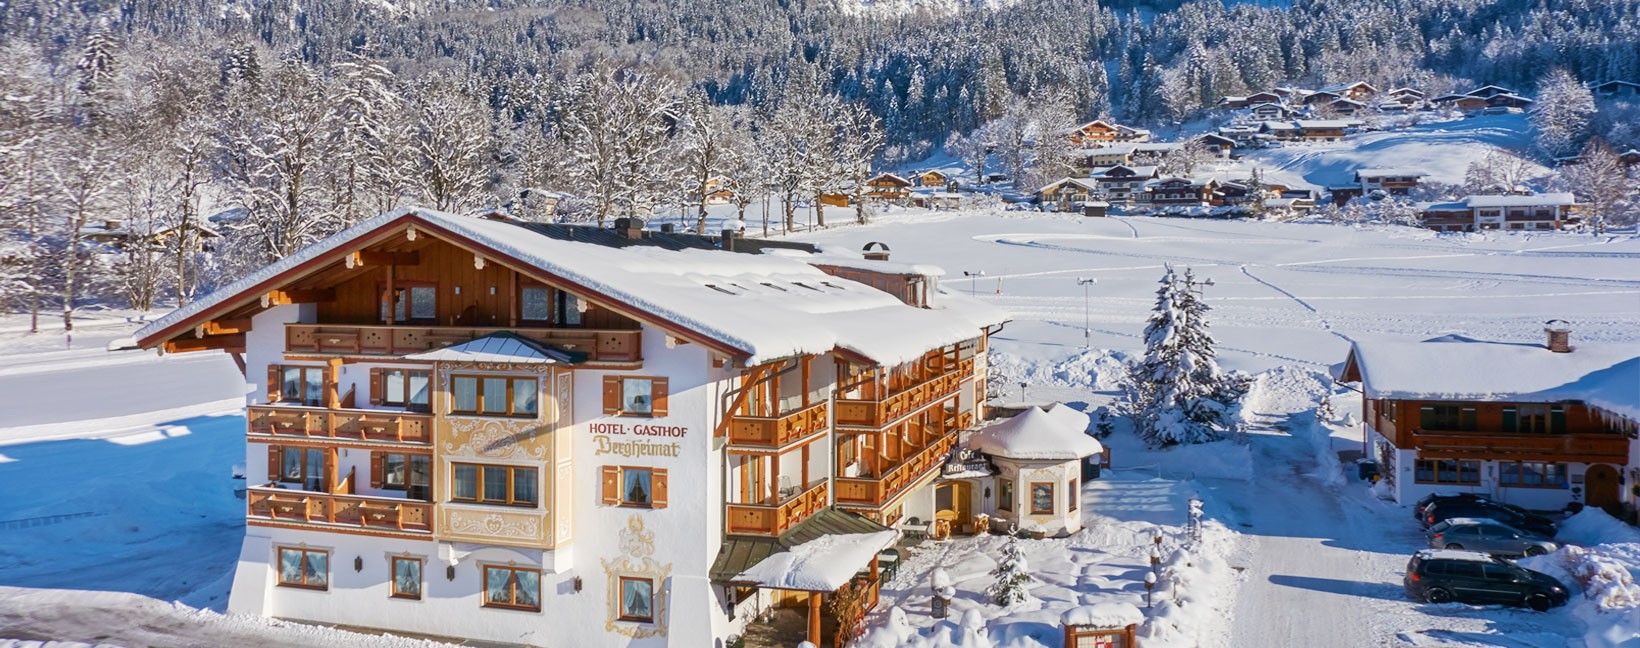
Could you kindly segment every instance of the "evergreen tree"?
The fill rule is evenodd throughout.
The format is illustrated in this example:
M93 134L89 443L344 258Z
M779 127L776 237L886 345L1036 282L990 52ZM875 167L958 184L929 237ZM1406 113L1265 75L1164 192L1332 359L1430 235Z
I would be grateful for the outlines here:
M1222 371L1215 362L1214 340L1207 330L1207 304L1199 299L1199 285L1188 269L1182 278L1169 266L1160 282L1156 306L1145 330L1146 352L1141 360L1130 367L1127 383L1124 387L1124 407L1140 436L1153 446L1167 446L1208 442L1222 438L1232 426L1230 410L1246 391L1246 381Z
M997 565L990 573L997 581L986 591L996 604L1005 607L1012 607L1027 601L1030 597L1027 587L1034 579L1028 572L1029 568L1027 561L1018 545L1018 537L1011 534L1001 550Z

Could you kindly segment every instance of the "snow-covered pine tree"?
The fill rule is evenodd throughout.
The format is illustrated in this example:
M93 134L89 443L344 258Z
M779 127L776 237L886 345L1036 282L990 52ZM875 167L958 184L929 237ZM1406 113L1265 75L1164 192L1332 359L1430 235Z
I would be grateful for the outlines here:
M989 574L996 577L996 581L987 591L995 603L1004 607L1012 607L1030 599L1027 587L1034 579L1029 573L1028 563L1018 545L1017 535L1010 534L1000 553L997 565Z
M1220 370L1215 361L1214 341L1207 329L1207 305L1198 298L1199 285L1189 270L1182 278L1169 267L1160 282L1156 306L1145 330L1146 354L1141 360L1130 367L1123 407L1133 420L1137 433L1154 447L1208 442L1222 438L1231 426L1228 415L1230 409L1246 390L1245 382Z

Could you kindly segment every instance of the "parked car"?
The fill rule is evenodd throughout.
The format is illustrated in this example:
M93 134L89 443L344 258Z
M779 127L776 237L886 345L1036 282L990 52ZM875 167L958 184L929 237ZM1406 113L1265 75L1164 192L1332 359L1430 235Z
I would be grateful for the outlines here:
M1522 605L1541 611L1566 603L1569 598L1568 589L1553 577L1501 560L1480 552L1439 549L1421 550L1409 560L1403 583L1410 598L1431 603L1461 602L1475 604L1495 604Z
M1557 531L1555 523L1543 516L1526 512L1516 507L1483 500L1477 501L1454 500L1438 504L1433 504L1425 509L1425 515L1421 522L1426 528L1438 522L1453 518L1485 518L1495 520L1536 534L1546 538L1552 538Z
M1481 518L1451 518L1432 525L1428 530L1429 547L1439 549L1472 550L1500 556L1534 556L1551 552L1559 548L1555 542L1491 519Z
M1490 501L1490 498L1480 494L1465 492L1461 493L1432 493L1425 496L1416 502L1413 508L1413 514L1416 519L1423 521L1426 515L1427 509L1432 504L1458 500L1477 501Z

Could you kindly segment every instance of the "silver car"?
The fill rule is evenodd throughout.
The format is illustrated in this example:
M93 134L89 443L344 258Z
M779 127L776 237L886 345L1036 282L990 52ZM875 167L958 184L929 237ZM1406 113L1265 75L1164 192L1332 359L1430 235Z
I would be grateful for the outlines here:
M1432 525L1428 530L1429 547L1439 549L1460 549L1484 552L1498 556L1532 556L1545 554L1555 550L1560 546L1552 541L1494 520L1482 518L1451 518Z

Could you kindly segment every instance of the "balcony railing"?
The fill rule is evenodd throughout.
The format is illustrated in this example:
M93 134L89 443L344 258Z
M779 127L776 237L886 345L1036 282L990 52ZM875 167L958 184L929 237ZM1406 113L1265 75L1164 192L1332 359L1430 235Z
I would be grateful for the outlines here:
M820 402L778 417L736 416L730 426L729 441L730 445L751 446L762 448L779 448L808 436L827 427L829 407L826 402Z
M373 410L343 409L329 409L295 406L265 405L253 405L246 408L249 433L295 438L375 441L429 445L432 439L432 415L426 414Z
M367 530L430 533L434 504L422 501L370 496L342 495L262 487L248 488L248 517L253 520L266 520L354 527Z
M973 375L974 361L970 358L959 361L954 371L944 373L879 400L837 399L836 422L840 425L850 425L872 427L882 427L888 423L957 392L963 380Z
M957 442L958 428L949 431L905 461L883 473L880 477L836 478L836 500L838 504L862 506L882 506L923 478L943 466L947 455Z
M782 501L763 504L726 504L727 532L731 534L769 536L777 536L827 506L828 485L826 480L820 479L812 482L805 488Z
M541 343L573 352L585 353L591 361L624 362L641 361L641 330L623 330L502 328L321 324L286 324L286 350L290 353L313 353L396 356L448 347L498 332L510 332Z
M1509 460L1560 460L1590 463L1625 463L1629 450L1629 439L1623 434L1518 434L1470 432L1428 432L1416 431L1410 435L1413 446L1424 453L1443 453L1458 458Z

